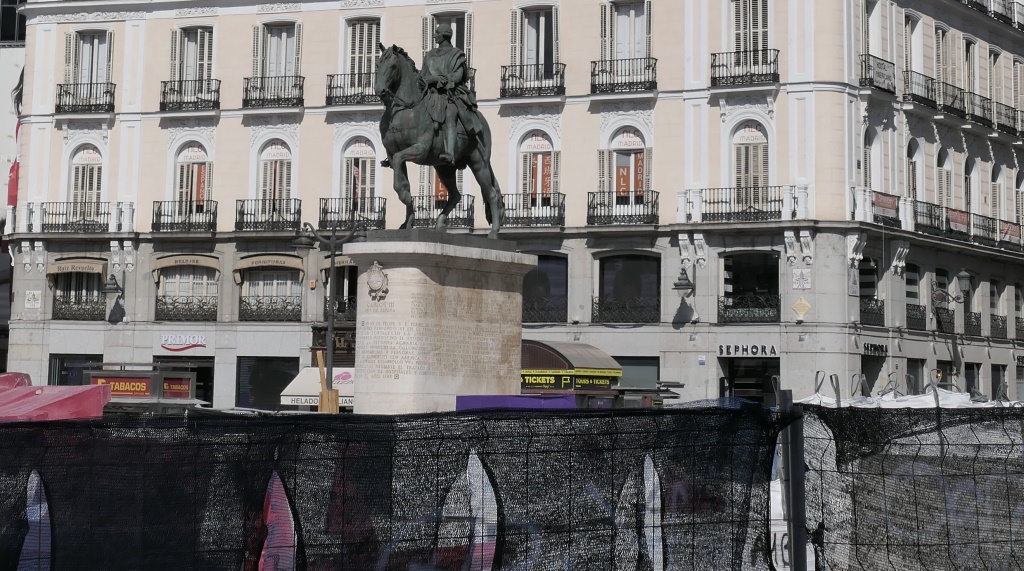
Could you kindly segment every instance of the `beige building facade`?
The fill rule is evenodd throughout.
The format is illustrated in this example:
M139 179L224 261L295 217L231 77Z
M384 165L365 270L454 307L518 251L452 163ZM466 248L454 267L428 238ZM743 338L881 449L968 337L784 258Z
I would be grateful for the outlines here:
M176 361L200 368L198 396L218 407L273 407L281 383L310 362L309 346L323 343L324 315L334 310L342 331L333 343L341 362L353 354L356 268L343 257L332 281L325 254L291 245L302 223L346 231L353 212L369 227L396 228L405 216L386 168L378 123L383 108L373 86L378 43L402 46L419 63L435 24L452 24L455 44L467 52L477 99L494 137L492 159L507 207L502 236L541 261L524 282L524 338L590 343L620 360L625 388L672 382L685 399L733 395L773 402L771 377L802 396L814 391L816 377L836 376L844 394L892 386L914 392L935 378L987 395L1017 394L1024 375L1024 270L1021 258L1024 5L1006 0L835 1L783 0L510 1L335 0L255 4L211 2L29 2L19 196L8 210L5 231L15 259L9 369L29 372L38 383L76 383L83 363ZM429 169L410 165L418 226L431 226L447 192ZM487 233L478 187L465 175L465 198L450 220L454 232ZM327 287L337 287L339 305L325 307ZM113 274L118 292L100 291Z

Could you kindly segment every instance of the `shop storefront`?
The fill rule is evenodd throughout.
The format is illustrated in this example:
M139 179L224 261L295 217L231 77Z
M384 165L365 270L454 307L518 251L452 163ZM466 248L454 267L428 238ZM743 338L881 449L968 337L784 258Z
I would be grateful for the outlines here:
M767 406L775 406L775 395L771 377L779 376L781 370L778 346L774 344L746 344L735 344L719 345L718 350L719 365L722 372L719 385L720 396L741 398L761 403Z

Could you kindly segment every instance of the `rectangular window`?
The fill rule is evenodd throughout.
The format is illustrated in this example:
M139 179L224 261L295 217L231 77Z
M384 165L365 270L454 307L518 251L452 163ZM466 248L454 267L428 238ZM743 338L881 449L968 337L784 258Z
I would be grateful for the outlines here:
M177 209L192 212L204 212L206 200L212 200L212 164L207 162L199 162L195 163L179 163L178 168L177 193Z
M904 21L903 44L904 71L914 71L913 52L913 44L914 22L912 18L906 17Z
M187 81L212 79L213 48L213 29L209 27L197 27L199 28L177 29L172 30L171 71L171 81L181 80Z
M378 45L380 41L380 21L376 19L370 20L354 20L349 22L348 27L349 40L348 59L348 73L355 74L374 74L377 57Z
M615 172L614 189L616 197L616 204L642 204L644 200L646 169L646 159L644 151L631 152L615 151Z
M993 280L989 283L990 287L989 298L990 304L990 313L993 315L1002 315L1001 303L1002 289L1000 282Z
M976 85L975 43L969 41L965 41L963 50L964 58L964 88L969 92L973 93L977 92Z
M651 1L618 2L606 2L601 5L601 60L618 60L651 57L651 26L650 17Z
M1000 58L998 52L990 52L989 59L988 82L988 88L989 98L996 102L1004 102L1002 68Z
M68 272L55 275L54 286L54 297L65 302L79 304L100 303L105 299L105 295L101 291L103 282L101 274L80 272Z
M301 285L299 281L299 272L295 270L250 270L246 274L243 284L243 297L263 297L267 298L282 297L301 297Z
M14 44L24 45L25 39L26 20L25 16L18 13L18 8L24 4L25 0L0 0L0 43L9 45Z
M733 38L733 50L737 52L748 52L764 50L768 49L768 19L768 0L732 0Z
M991 379L990 396L994 399L1006 398L1007 389L1004 385L1006 373L1006 367L1003 365L994 364L990 365Z
M952 58L948 33L945 29L936 26L935 31L935 59L937 78L940 82L951 84L955 84L955 60Z
M299 359L288 357L237 357L236 401L235 407L269 410L281 410L280 395L299 372Z
M84 373L85 369L92 369L96 365L103 362L103 354L50 354L49 359L49 385L70 386L79 386L85 382Z
M557 7L528 10L513 10L511 17L511 64L515 66L524 64L530 67L522 71L524 80L531 81L554 78L554 65L559 61L558 36L558 19L559 11Z
M183 297L216 297L218 293L218 285L216 279L216 274L214 269L197 266L173 266L160 270L160 281L158 289L158 296Z
M908 159L907 168L907 179L906 184L907 192L906 196L914 201L918 200L917 177L917 161L912 159Z
M259 26L254 27L253 64L253 77L275 77L296 76L300 74L302 27L300 23Z
M111 81L111 57L113 37L111 32L97 31L93 32L75 32L66 34L65 73L65 84L81 84L106 83Z
M1016 283L1014 286L1014 296L1015 318L1024 318L1024 291L1022 291L1022 287L1024 287L1021 283ZM1024 336L1024 332L1020 332L1018 338ZM1024 397L1024 393L1020 396Z
M907 303L915 305L919 304L920 298L920 278L918 266L908 265L907 264L905 272L906 294Z
M363 212L372 207L371 203L375 193L375 172L376 162L374 157L350 157L344 159L344 183L343 194L344 198L351 199L355 201L357 211Z
M468 66L472 66L473 43L472 39L473 13L456 13L452 14L439 14L423 17L422 46L424 54L435 47L433 40L433 33L436 27L445 24L451 28L453 33L451 40L453 46L464 51Z

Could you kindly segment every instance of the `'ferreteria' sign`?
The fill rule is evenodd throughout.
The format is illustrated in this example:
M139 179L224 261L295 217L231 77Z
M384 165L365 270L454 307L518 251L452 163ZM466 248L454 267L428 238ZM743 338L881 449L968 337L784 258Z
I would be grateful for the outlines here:
M541 390L611 390L616 383L616 379L622 376L622 371L613 369L580 369L554 370L521 370L521 389L523 393Z

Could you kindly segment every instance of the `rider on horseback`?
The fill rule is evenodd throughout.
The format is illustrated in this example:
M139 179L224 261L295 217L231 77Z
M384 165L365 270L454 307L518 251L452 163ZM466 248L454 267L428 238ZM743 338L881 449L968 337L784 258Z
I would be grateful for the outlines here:
M437 131L443 128L444 136L445 152L440 155L440 159L450 164L454 164L457 121L461 121L469 137L473 140L482 129L479 120L475 95L468 85L468 66L464 52L451 44L452 30L448 24L441 24L434 31L433 39L438 46L425 54L421 74L429 89L427 100L427 108Z

